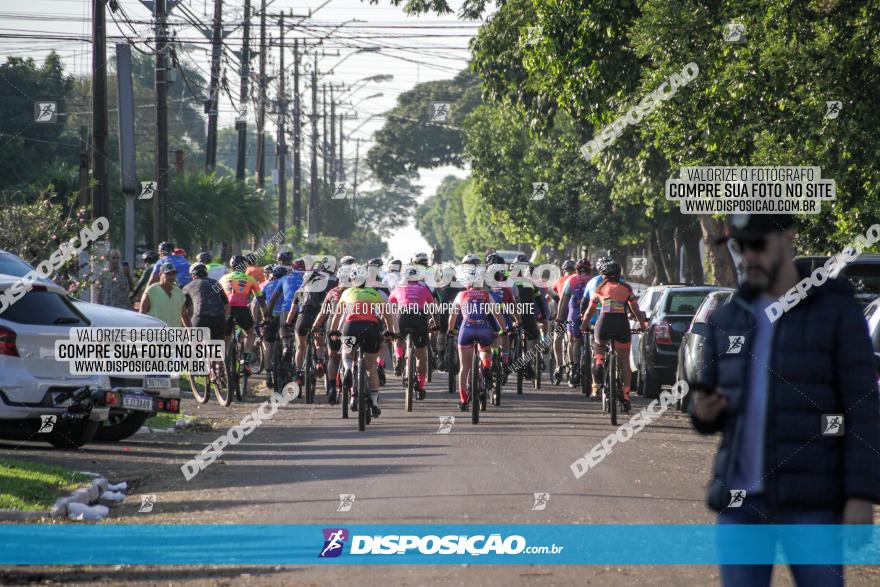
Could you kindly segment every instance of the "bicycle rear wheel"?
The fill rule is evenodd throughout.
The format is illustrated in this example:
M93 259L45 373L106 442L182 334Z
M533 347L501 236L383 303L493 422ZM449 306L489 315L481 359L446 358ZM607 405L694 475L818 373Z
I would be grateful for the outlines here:
M358 352L353 380L353 384L357 394L358 422L359 431L365 431L368 419L369 408L367 404L367 395L366 388L364 359L361 355L360 350Z
M541 385L541 374L543 370L543 354L540 347L540 341L533 347L535 351L533 361L534 378L533 383L534 389L540 389Z
M224 407L229 407L232 403L234 391L232 390L230 380L228 376L228 367L224 364L220 364L216 371L216 379L213 384L212 388L219 404Z
M225 370L227 375L229 396L228 400L230 404L233 397L240 400L240 369L239 358L237 350L237 342L233 340L233 344L230 346L225 365Z
M617 363L616 354L613 349L609 355L607 366L608 370L609 392L610 405L609 406L612 425L617 426L618 393L619 379L617 372Z
M264 366L263 361L262 342L262 337L256 337L252 350L251 359L249 365L253 374L257 374L262 373Z
M501 362L500 353L495 353L493 356L492 366L493 372L493 382L494 388L493 399L493 403L496 407L501 405L501 400L503 381L503 369Z
M448 393L452 395L455 391L455 380L458 374L457 371L455 355L455 349L451 339L446 341L446 364L448 384Z
M480 383L479 385L480 375L479 371L480 365L477 349L474 349L474 354L472 360L470 379L470 396L472 416L472 423L475 424L479 423L480 401Z
M311 343L311 337L308 337L306 341L305 370L304 368L305 401L308 405L314 403L314 395L316 383L315 368L313 358L313 349Z
M405 410L411 413L413 405L413 396L417 387L415 383L417 379L415 363L415 353L412 340L412 335L407 335L405 351L405 377L406 381L405 396Z
M211 385L210 380L210 375L196 375L189 373L188 377L190 384L191 391L197 403L203 404L208 402L210 398L210 389Z

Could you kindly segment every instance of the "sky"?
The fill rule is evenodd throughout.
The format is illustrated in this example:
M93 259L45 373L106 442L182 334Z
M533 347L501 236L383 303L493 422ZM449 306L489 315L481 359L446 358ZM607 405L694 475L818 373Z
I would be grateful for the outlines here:
M393 108L399 95L421 82L451 78L465 67L469 58L468 43L478 30L479 21L462 21L454 15L411 17L385 0L376 5L357 0L268 0L267 13L293 13L297 27L285 34L288 42L295 38L316 40L328 36L318 54L318 70L325 76L319 81L350 84L376 74L394 75L392 81L360 83L351 98L352 104L381 92L381 97L365 99L354 107L358 118L345 121L346 134L361 126L350 138L361 138L361 159L370 146L372 136L384 123L383 113ZM83 74L91 71L91 45L83 40L91 35L91 0L31 0L22 4L5 0L0 5L0 60L10 56L33 57L39 61L52 49L58 51L69 72ZM198 30L184 21L184 17L197 18L210 26L215 4L207 0L185 0L170 14L169 23L183 44L188 57L207 79L210 71L210 43ZM108 13L108 56L122 35L146 49L153 37L149 10L137 0L118 0L121 9L114 14ZM238 83L237 59L230 54L241 49L241 28L237 27L225 39L228 64L224 66L235 103L221 93L220 126L233 126L237 115ZM398 229L388 240L391 256L405 258L431 248L412 225ZM464 177L467 171L450 167L421 171L422 199L432 194L443 178L449 174ZM224 0L223 21L226 28L233 28L242 22L244 0ZM251 31L252 47L257 48L259 18L253 18ZM355 160L354 139L345 144L346 162ZM277 20L267 20L268 34L277 40ZM278 63L278 48L273 48L267 57L271 65ZM379 52L355 52L360 48L380 46ZM55 38L6 38L9 34ZM248 113L248 123L253 126L254 116L252 106ZM286 66L292 64L292 51L286 54ZM451 5L457 10L463 2L454 0ZM358 189L365 190L375 186L362 183ZM296 17L308 15L311 8L313 17L303 20ZM251 69L256 70L258 61L254 57ZM274 93L274 85L269 88L270 98ZM251 1L259 9L259 0ZM275 130L267 124L267 133ZM377 116L364 123L372 114Z

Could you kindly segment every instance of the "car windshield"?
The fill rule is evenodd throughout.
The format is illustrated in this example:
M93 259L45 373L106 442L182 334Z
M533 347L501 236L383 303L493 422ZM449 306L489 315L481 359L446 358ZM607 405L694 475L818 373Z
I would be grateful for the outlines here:
M732 294L728 292L725 293L710 295L704 300L694 318L694 323L705 323L714 311L729 300Z
M855 264L847 266L841 273L841 276L848 278L854 285L857 294L865 294L875 296L880 295L880 264Z
M689 291L679 292L673 291L667 296L664 308L664 313L678 315L694 315L697 309L709 292L707 291Z
M3 252L4 253L0 253L0 274L5 274L19 277L23 276L33 269L32 267L19 258L12 254Z
M66 298L58 293L38 287L29 292L17 301L6 308L0 315L0 319L21 324L44 325L85 326L89 324L85 317L74 308Z

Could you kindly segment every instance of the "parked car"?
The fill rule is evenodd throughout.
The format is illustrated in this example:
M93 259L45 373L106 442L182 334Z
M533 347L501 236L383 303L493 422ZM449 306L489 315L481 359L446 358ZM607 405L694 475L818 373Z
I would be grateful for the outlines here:
M69 300L64 289L56 285L38 283L0 314L0 437L10 439L45 440L57 448L81 447L93 439L101 422L109 418L108 401L119 399L111 391L107 375L70 375L69 363L55 360L55 341L68 338L71 327L90 325L89 321ZM19 281L17 276L0 275L0 293Z
M675 371L677 367L678 350L683 336L698 308L708 294L722 288L715 286L670 286L663 290L652 311L647 330L640 338L639 350L640 354L637 387L639 394L651 398L659 397L662 385L671 385L675 383Z
M690 384L696 380L699 367L703 361L705 338L708 333L707 323L710 316L720 307L729 301L735 291L731 288L725 288L709 293L699 307L682 339L678 353L675 381L684 380ZM682 411L686 410L690 400L690 394L687 394L679 403L679 407Z
M855 300L862 305L867 305L880 296L880 254L871 254L863 253L848 263L838 272L837 277L848 278L855 288ZM795 258L795 262L799 269L811 272L818 267L823 265L828 258L827 256L804 256Z
M879 297L865 307L864 314L868 324L869 335L871 339L877 366L878 381L880 378L880 310L880 299Z
M500 250L495 253L503 258L505 263L511 263L515 262L520 255L524 255L525 253L521 251L511 250Z
M638 305L642 313L645 315L646 319L650 320L651 311L662 293L670 285L655 285L647 288L639 297ZM631 373L636 374L639 368L639 343L641 334L637 333L632 334L630 353L630 359ZM639 327L638 321L630 320L630 327L634 330Z
M179 374L152 374L151 375L120 377L110 375L109 379L111 388L120 394L121 402L111 408L109 418L101 424L96 436L97 440L117 441L130 437L141 427L144 421L160 412L179 413L180 395ZM153 317L128 310L87 302L68 295L68 298L94 327L165 327L165 323ZM26 274L34 268L19 257L9 252L0 250L0 269L17 278ZM41 279L40 283L53 284L49 280Z

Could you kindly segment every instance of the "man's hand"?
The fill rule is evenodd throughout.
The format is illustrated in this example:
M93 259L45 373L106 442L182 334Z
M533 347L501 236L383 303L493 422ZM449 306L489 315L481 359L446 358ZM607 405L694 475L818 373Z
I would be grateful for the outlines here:
M694 414L696 418L705 423L712 423L718 420L722 413L727 408L727 401L725 397L718 393L708 393L703 390L697 390L694 400Z

